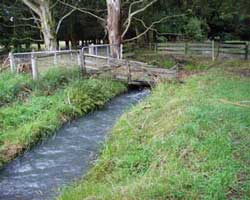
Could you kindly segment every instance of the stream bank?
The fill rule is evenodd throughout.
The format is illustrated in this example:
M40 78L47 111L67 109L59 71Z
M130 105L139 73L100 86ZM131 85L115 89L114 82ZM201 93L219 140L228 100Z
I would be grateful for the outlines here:
M53 138L48 139L28 152L13 161L0 171L0 199L9 200L17 199L28 200L36 199L37 200L52 200L58 193L60 188L61 188L80 178L89 168L91 162L95 160L102 144L113 126L124 111L141 100L149 94L149 90L134 90L115 98L100 110L94 112L87 115L82 118L62 127Z

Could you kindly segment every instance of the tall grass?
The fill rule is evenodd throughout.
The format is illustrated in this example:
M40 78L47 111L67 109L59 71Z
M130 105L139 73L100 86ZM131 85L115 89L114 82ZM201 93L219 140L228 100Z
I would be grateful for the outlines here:
M46 72L41 75L39 81L33 81L30 74L14 74L8 71L3 71L5 72L0 73L0 106L1 106L17 101L21 101L28 97L32 92L32 95L42 95L47 94L47 95L51 94L56 90L65 86L70 82L79 78L79 72L76 70L71 70L63 68L52 68Z
M101 106L110 99L116 95L126 90L126 86L122 83L106 80L86 79L86 80L75 78L74 71L73 74L60 71L50 71L42 78L40 83L36 82L34 87L32 84L32 90L28 98L24 101L17 101L7 106L0 108L0 166L7 162L43 138L54 132L58 128L65 122L70 120L78 116L83 115Z
M212 69L206 75L193 77L187 80L186 85L172 84L162 84L155 88L150 98L127 113L118 121L109 140L103 150L100 158L84 179L64 190L60 200L105 199L109 200L114 199L209 199L250 199L250 168L249 164L250 158L250 107L247 103L250 99L250 78L241 78L226 72L218 72L224 70Z

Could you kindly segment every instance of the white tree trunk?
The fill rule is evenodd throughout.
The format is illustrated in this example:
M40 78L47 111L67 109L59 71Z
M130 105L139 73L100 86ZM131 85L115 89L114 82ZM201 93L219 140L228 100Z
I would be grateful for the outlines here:
M34 1L36 0L23 0L24 3L38 15L40 19L41 31L43 35L44 39L45 46L47 50L56 50L57 46L56 33L56 29L54 19L53 19L51 10L50 5L50 1L48 0Z
M109 42L111 46L111 56L116 58L120 58L120 54L121 36L121 0L106 0L107 4L108 13L107 20L107 27L109 39Z
M45 46L47 50L56 50L57 46L56 34L55 25L50 8L49 2L47 1L43 1L43 4L40 5L41 15L40 14L41 24L41 30L44 38Z

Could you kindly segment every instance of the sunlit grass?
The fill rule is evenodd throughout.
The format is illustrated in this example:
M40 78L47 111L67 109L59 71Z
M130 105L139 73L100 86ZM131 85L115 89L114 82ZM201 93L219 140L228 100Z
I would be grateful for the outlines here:
M96 164L83 179L65 190L59 200L102 199L181 199L249 199L250 195L250 134L250 103L250 81L248 77L241 78L237 75L228 73L222 69L209 69L205 75L192 77L184 84L161 84L153 90L151 97L122 116L116 125Z

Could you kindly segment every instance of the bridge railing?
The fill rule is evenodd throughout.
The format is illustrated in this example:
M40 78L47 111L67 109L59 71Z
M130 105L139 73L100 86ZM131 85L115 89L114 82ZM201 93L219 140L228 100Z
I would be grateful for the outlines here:
M113 58L122 59L123 57L123 45L121 44L113 44L115 45L106 44L96 45L92 44L87 47L83 47L82 50L84 54L94 55L99 56L107 57L108 58L112 57Z

